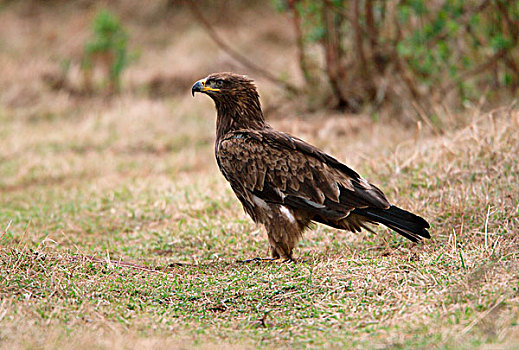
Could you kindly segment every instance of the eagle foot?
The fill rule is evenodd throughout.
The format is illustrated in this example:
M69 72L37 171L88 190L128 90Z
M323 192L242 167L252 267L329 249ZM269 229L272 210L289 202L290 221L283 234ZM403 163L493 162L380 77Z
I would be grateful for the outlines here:
M263 262L270 263L287 263L294 262L296 261L291 258L282 259L280 258L263 258L257 257L255 258L243 260L238 260L239 263L252 263L256 262L259 263Z

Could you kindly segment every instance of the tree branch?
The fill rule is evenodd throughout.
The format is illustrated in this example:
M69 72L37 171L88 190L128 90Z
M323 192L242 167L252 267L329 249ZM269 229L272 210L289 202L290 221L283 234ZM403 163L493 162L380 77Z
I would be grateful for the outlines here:
M193 15L202 25L209 36L220 48L246 68L260 75L291 93L295 94L299 94L300 90L295 86L276 77L269 72L250 60L249 59L232 48L217 34L213 27L205 18L199 10L194 1L186 1Z
M287 5L292 13L292 22L296 38L296 44L298 51L299 65L307 86L314 84L316 80L312 73L311 73L307 58L304 41L303 34L301 27L301 18L297 8L297 3L301 0L288 0Z

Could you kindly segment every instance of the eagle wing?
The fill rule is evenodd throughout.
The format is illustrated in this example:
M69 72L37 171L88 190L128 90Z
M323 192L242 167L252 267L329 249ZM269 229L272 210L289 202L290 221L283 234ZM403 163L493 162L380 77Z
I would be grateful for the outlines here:
M353 170L337 160L304 141L284 133L268 128L261 130L239 130L228 134L220 140L216 148L217 162L223 174L239 197L246 198L254 195L266 202L283 205L291 209L305 212L313 220L340 228L346 228L357 232L363 226L362 221L373 222L354 216L347 218L351 211L357 208L373 208L386 209L391 206L382 192L376 187L370 184Z

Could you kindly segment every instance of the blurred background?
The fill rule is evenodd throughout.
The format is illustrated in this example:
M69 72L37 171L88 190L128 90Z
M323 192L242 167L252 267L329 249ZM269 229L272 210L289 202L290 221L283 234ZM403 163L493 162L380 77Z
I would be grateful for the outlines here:
M303 114L325 108L346 113L383 114L409 119L424 113L433 119L439 119L441 112L472 106L487 107L508 101L517 91L519 83L518 41L519 33L519 7L516 1L404 0L338 0L205 1L159 0L149 1L144 5L139 1L3 1L1 5L2 105L6 108L34 109L40 104L52 104L47 96L62 101L66 98L74 100L121 94L143 97L172 99L186 94L192 81L215 71L233 71L248 74L259 82L267 109L276 110L289 103ZM441 128L441 120L431 121Z

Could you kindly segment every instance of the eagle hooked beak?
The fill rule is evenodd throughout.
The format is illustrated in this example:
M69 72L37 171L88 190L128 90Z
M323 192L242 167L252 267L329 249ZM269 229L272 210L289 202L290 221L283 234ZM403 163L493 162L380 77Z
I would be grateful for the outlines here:
M220 91L220 89L213 88L206 85L206 80L205 78L196 82L192 87L192 96L194 96L195 92L200 92L204 93L208 91Z

